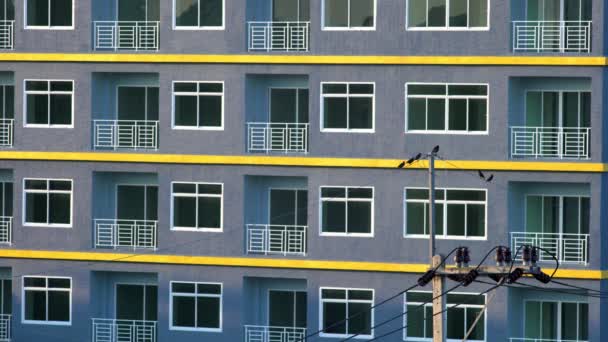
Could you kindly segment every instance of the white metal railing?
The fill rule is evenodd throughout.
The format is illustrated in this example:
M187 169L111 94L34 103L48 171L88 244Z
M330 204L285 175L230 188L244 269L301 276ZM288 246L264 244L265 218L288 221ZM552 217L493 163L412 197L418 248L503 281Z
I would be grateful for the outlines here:
M1 314L0 317L0 342L10 342L11 338L11 318L12 318L10 314Z
M530 338L511 338L510 337L509 342L588 342L585 340L576 340L556 339L550 339Z
M94 21L94 44L95 50L103 49L120 50L159 50L159 30L160 22L156 21Z
M274 22L270 21L266 22L248 22L249 40L249 51L309 51L309 32L310 22Z
M12 224L13 218L8 216L0 216L0 244L10 244L12 240ZM0 340L1 342L1 337Z
M582 52L589 53L591 50L591 21L513 21L513 50L518 51L541 52Z
M95 248L114 248L121 247L144 248L157 248L157 221L147 220L131 220L109 219L95 219Z
M590 155L589 147L591 129L582 127L577 128L559 127L517 127L511 127L511 157L556 158L568 158L587 159Z
M267 326L263 326L245 325L245 342L293 342L304 341L306 336L306 328L283 327Z
M94 135L95 139L94 144L95 148L107 148L118 149L122 148L137 149L158 149L158 121L142 120L94 120Z
M14 20L0 20L0 49L11 50L14 48Z
M156 342L157 328L157 321L147 321L106 319L92 318L92 342Z
M305 255L307 250L306 244L307 236L307 226L283 225L253 224L247 224L247 252L252 253L294 255Z
M12 119L0 119L0 146L13 146L13 136L14 120Z
M539 261L544 262L553 262L554 260L549 253L555 255L561 263L569 263L588 264L588 254L589 234L570 234L548 233L518 232L511 232L511 247L514 252L523 245L539 246L549 252L539 251ZM521 261L521 255L517 258Z
M289 152L304 153L308 152L308 123L272 123L253 122L247 123L248 139L248 152Z

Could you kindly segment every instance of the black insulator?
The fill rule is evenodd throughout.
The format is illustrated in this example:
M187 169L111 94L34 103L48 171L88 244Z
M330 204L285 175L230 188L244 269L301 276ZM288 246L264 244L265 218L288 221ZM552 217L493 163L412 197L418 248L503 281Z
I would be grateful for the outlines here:
M429 270L419 278L417 282L418 286L423 287L427 285L434 277L435 275L435 271L433 270Z
M461 267L462 266L463 258L463 253L462 248L458 248L454 256L454 262L457 267Z
M505 260L504 259L504 252L503 247L498 247L496 251L495 260L498 266L500 266L504 265Z
M537 247L532 247L531 250L530 260L532 265L536 265L536 264L538 260L538 251Z
M512 261L512 254L510 248L506 247L508 248L504 248L503 252L504 256L504 262L507 263L511 263Z
M522 257L524 264L529 264L531 260L531 250L529 246L524 246L522 252Z
M550 283L552 280L551 276L550 276L543 272L539 272L534 274L534 278L541 282L541 283L546 284Z
M507 283L512 284L516 282L524 275L524 271L520 268L516 268L515 270L510 273L507 277Z
M470 260L471 262L470 255L468 247L462 247L463 260L463 264L465 267L469 264Z
M468 286L479 276L479 272L475 269L472 270L464 276L463 282L463 286Z

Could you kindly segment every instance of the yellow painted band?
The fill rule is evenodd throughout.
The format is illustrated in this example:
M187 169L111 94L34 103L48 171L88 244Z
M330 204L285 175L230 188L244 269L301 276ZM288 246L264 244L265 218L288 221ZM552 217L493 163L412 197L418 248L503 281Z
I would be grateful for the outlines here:
M315 270L373 272L394 273L414 273L418 274L426 272L428 268L428 264L410 264L367 262L344 261L306 260L282 259L224 257L196 256L161 255L153 254L136 254L84 252L47 251L27 250L0 250L0 258L42 260L53 260L87 262L112 262L150 264L159 264L205 266L241 267ZM563 278L597 280L608 279L608 271L592 270L575 270L561 269L556 273L556 277Z
M104 162L179 164L217 165L289 166L302 167L357 168L374 168L393 169L397 167L402 160L395 159L343 158L309 157L274 156L190 155L143 153L66 152L12 151L0 151L0 160L53 161ZM446 161L438 160L435 167L439 169L514 171L580 172L596 173L608 171L608 164L583 162L550 162L528 161ZM407 168L422 169L427 168L427 161L420 161Z
M142 54L91 53L1 53L0 62L76 62L99 63L186 63L209 64L300 64L323 65L480 65L547 66L608 66L608 58L585 56L578 57L558 56L371 56L309 55L261 55L257 54L239 55L165 54L142 53Z

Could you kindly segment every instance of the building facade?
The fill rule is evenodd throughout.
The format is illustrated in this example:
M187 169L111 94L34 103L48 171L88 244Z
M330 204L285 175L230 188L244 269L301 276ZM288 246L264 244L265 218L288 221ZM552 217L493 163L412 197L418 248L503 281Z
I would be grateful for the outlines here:
M488 308L469 341L608 341L608 301L597 291L608 291L607 222L607 160L603 96L608 91L605 0L0 0L0 341L97 342L236 341L261 342L340 341L356 333L360 339L378 338L384 341L431 341L431 307L416 308L431 300L430 286L421 287L371 310L372 306L412 285L428 267L428 181L425 161L399 170L400 161L439 145L441 159L437 161L437 250L445 255L457 246L469 246L474 265L494 246L541 245L540 263L548 274L559 260L555 279L581 289L526 279L520 282L541 287L505 286L490 295L487 284L475 283L447 295L447 328L449 341L461 341L487 302ZM490 183L477 176L478 170L495 177Z

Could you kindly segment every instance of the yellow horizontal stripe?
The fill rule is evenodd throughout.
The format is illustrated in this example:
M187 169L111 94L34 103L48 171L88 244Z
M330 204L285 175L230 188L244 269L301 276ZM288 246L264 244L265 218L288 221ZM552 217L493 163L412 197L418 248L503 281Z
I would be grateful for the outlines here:
M49 152L27 151L0 151L0 160L58 161L101 162L157 163L162 164L234 165L277 166L348 168L376 168L393 169L397 167L402 160L396 159L342 158L308 157L270 156L250 156L188 155L143 153L115 153L93 152ZM608 171L608 164L579 162L499 161L462 161L456 160L446 161L438 160L435 165L439 169L514 171L581 172L591 172L595 173ZM407 168L412 169L425 169L428 165L426 161L421 161Z
M397 273L414 273L418 274L426 272L428 268L428 264L410 264L367 262L310 260L278 259L252 258L196 256L163 255L151 254L144 255L134 254L87 252L41 251L35 250L0 250L0 258L44 260L78 261L85 262L112 262L150 264L190 265L197 266L213 266L238 267L293 269L313 270L350 271ZM561 269L555 274L559 278L563 278L597 280L608 279L608 271L592 270L576 270Z
M111 53L1 53L0 62L69 62L124 63L172 63L233 64L301 64L324 65L505 65L536 66L540 65L553 66L608 66L608 58L585 56L580 57L558 56L371 56L307 55L261 55L257 54L239 55L168 54L143 53L139 54L127 53L123 54Z

